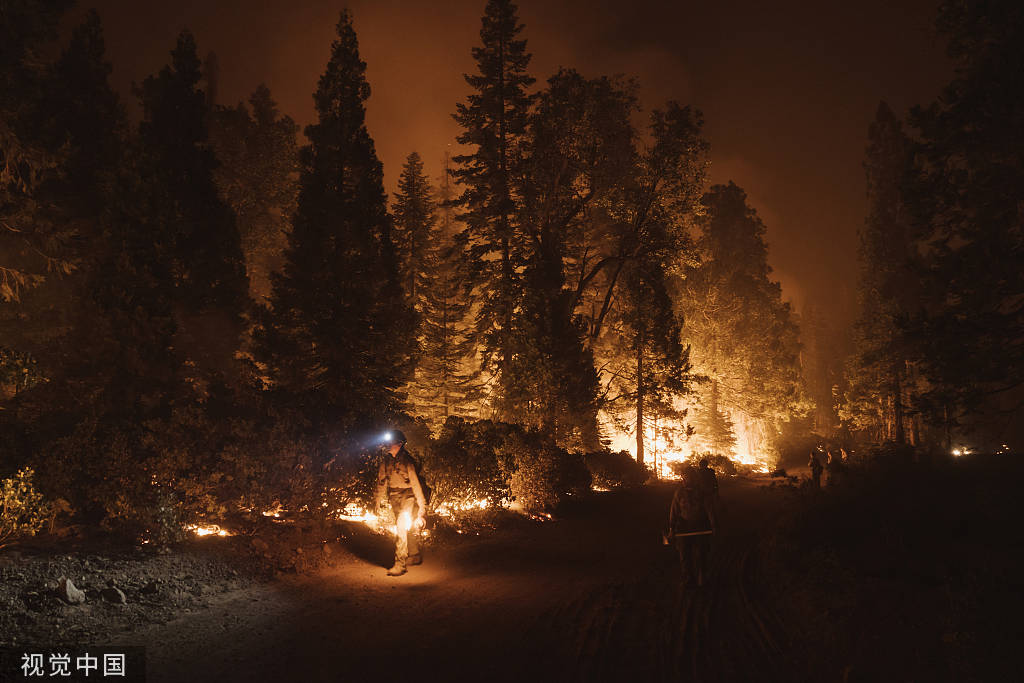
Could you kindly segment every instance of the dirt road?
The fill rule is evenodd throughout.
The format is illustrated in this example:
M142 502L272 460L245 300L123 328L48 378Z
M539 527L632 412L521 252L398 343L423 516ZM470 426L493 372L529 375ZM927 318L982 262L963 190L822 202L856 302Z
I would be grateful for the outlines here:
M353 681L412 676L414 680L682 680L705 681L783 680L790 678L784 665L786 646L779 627L761 605L755 541L759 530L780 506L781 496L750 481L736 479L722 482L723 532L716 541L712 579L702 589L679 587L675 555L659 543L672 488L660 485L639 491L601 494L567 509L563 518L553 523L526 525L428 553L425 563L399 579L386 577L382 565L388 560L388 547L363 545L319 573L220 596L209 609L126 636L120 644L146 645L150 681Z

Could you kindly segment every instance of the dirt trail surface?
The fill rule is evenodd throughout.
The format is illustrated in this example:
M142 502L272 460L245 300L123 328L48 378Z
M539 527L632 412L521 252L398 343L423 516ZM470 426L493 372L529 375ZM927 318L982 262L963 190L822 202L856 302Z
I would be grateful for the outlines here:
M394 676L425 680L510 680L532 675L536 680L681 680L729 681L793 679L785 670L782 632L758 599L756 537L781 506L782 496L758 483L739 479L722 481L723 532L715 544L713 577L701 589L680 587L675 553L659 543L672 491L670 486L648 487L640 491L599 494L569 507L557 522L518 525L447 547L429 547L424 564L397 578L384 576L389 546L364 540L338 555L332 565L312 574L216 595L205 610L141 629L119 639L118 644L145 645L149 681L351 681Z

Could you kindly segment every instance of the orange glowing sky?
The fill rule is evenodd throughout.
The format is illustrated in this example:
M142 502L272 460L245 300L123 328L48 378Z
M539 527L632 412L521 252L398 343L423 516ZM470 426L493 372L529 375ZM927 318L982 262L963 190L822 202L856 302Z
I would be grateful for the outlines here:
M714 182L733 180L745 189L768 227L770 261L786 295L800 307L807 301L832 308L837 322L847 322L852 315L856 277L856 231L864 216L863 156L867 127L881 98L898 110L933 99L950 74L941 39L932 32L935 0L835 0L813 3L802 0L662 1L654 0L523 0L518 6L533 60L531 70L541 83L560 66L574 67L586 75L625 73L639 78L643 102L648 109L670 98L699 107L705 115ZM164 64L181 27L194 31L202 55L215 50L220 62L220 103L243 100L262 81L268 85L283 110L304 125L313 119L312 93L327 58L341 4L322 0L184 0L160 3L131 0L94 0L105 24L114 82L122 93ZM469 50L477 41L484 0L411 1L352 0L351 7L372 92L368 107L368 124L392 190L405 155L418 150L436 177L444 150L458 132L450 114L468 92L462 74L474 68Z

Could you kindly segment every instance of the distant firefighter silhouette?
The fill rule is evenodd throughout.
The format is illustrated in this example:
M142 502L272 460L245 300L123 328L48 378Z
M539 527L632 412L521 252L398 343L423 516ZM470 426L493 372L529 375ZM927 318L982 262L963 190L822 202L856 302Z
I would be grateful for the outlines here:
M809 457L808 465L811 471L811 481L814 489L819 489L821 485L821 477L823 470L823 466L816 452L812 450Z
M692 466L684 471L682 480L674 495L669 512L669 530L665 541L674 546L679 557L683 583L701 586L708 576L712 534L718 529L717 500L717 477L703 458L700 468Z

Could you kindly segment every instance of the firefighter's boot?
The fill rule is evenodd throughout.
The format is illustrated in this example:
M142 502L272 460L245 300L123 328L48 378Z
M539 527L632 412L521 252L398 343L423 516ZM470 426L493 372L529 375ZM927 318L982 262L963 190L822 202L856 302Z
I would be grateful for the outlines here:
M408 564L415 566L422 564L422 555L419 553L409 555L408 560Z
M396 563L395 565L390 568L386 571L387 576L399 576L404 575L407 571L405 564Z

